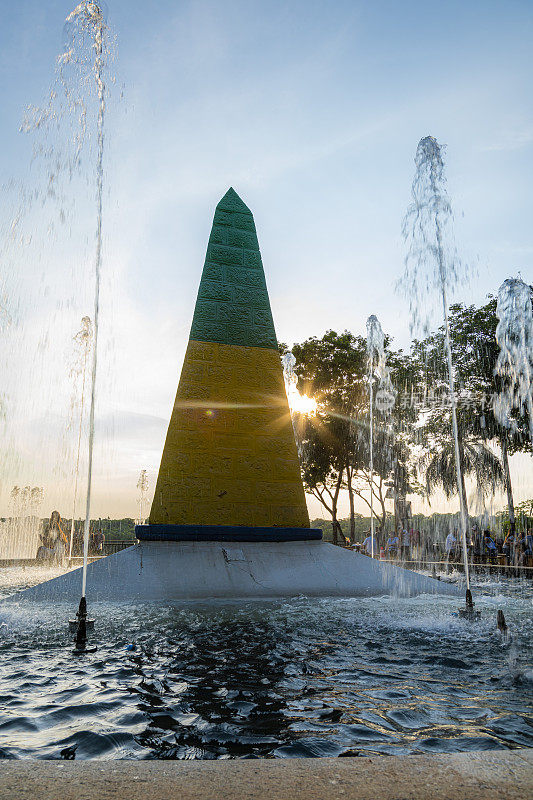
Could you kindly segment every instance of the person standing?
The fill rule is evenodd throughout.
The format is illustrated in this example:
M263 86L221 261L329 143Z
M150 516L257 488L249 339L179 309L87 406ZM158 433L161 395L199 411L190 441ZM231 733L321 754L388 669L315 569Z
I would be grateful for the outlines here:
M103 548L105 540L105 536L101 527L96 532L94 536L94 544L95 552L99 555L103 555Z
M63 564L66 558L68 541L61 527L61 518L58 511L54 509L44 532L41 536L42 545L38 548L37 557L40 560L52 561L52 563Z
M401 556L402 560L408 560L410 556L410 547L411 539L409 531L405 527L401 534Z
M497 554L497 548L496 544L490 534L490 530L485 530L483 533L483 545L484 551L488 557L489 563L495 563L496 558Z
M386 551L388 555L392 557L396 557L398 553L399 545L399 538L396 533L392 533L390 537L388 538L386 547Z
M455 561L456 555L456 551L457 541L455 531L450 531L446 538L445 545L446 554L446 558L448 562Z
M411 557L416 560L420 560L420 532L417 528L410 531L411 543Z
M83 542L84 536L83 525L81 524L75 528L74 534L73 555L76 557L81 557L83 554Z
M363 544L364 552L369 556L373 555L372 554L372 538L371 533L367 530L367 535L363 542ZM374 552L376 543L374 540Z
M520 543L519 566L528 566L529 561L533 555L533 533L527 529L523 534L521 538Z
M515 534L512 528L505 538L502 551L505 556L507 561L507 565L510 565L515 559L515 545L516 539Z

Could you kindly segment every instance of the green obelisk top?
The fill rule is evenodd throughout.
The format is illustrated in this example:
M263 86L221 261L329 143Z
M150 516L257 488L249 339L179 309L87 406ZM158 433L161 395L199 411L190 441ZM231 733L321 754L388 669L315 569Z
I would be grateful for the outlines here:
M277 342L254 221L252 213L231 187L218 204L216 208L190 334L191 340L233 345L277 349Z

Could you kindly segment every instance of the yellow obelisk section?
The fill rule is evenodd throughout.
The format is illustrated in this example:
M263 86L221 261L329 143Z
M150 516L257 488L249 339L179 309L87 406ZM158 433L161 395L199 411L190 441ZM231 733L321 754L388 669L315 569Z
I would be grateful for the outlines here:
M232 525L258 527L310 527L300 473L297 453L278 351L271 349L230 345L190 340L188 346L165 444L149 520L150 524Z

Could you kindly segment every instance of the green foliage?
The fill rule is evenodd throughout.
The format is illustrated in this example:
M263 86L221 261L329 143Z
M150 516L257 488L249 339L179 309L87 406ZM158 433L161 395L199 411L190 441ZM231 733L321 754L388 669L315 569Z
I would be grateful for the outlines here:
M397 497L418 493L430 496L440 487L448 498L458 493L452 429L444 330L443 326L422 340L415 341L409 354L391 350L390 341L386 339L387 361L393 385L398 393L395 405L390 414L374 413L374 481L371 486L369 468L369 393L366 339L346 331L340 334L329 329L322 338L312 337L293 347L300 390L314 397L319 405L316 419L297 421L303 447L302 474L306 490L318 498L332 517L333 529L346 535L345 524L337 519L337 506L340 490L347 489L350 500L349 536L353 539L359 526L354 508L354 496L368 504L369 490L373 492L378 521L383 527L386 523L385 492L391 486ZM499 424L492 411L492 399L501 389L501 378L493 375L499 351L495 335L497 323L496 300L490 295L487 302L479 307L456 304L450 307L449 318L452 354L455 373L460 462L463 474L462 492L466 503L464 476L471 476L482 495L490 495L502 487L506 488L512 515L514 507L507 454L530 449L527 417L514 415L515 430L511 432ZM501 460L495 450L494 444L501 448ZM280 344L280 352L285 352L286 346Z
M463 476L471 475L482 495L493 493L498 488L506 487L512 509L512 495L507 454L528 448L527 433L528 427L527 418L515 416L516 429L512 432L500 425L495 417L492 407L493 396L501 390L501 379L494 374L499 348L495 336L498 319L496 313L496 300L490 295L488 302L480 307L457 304L451 306L449 315L450 339L455 376L460 459ZM415 378L419 411L425 422L418 429L419 442L425 451L420 464L425 474L426 489L429 495L440 485L447 497L457 493L455 458L452 443L451 405L449 401L448 378L445 354L445 331L443 327L421 341L415 341L412 348L412 373ZM496 456L491 446L491 442L498 442L502 452L502 461ZM466 506L466 493L463 480L462 489Z
M391 477L398 494L419 490L409 465L410 456L408 424L414 421L415 415L410 404L396 405L391 414L382 414L376 408L374 418L374 475L372 481L369 469L370 452L369 417L369 383L366 339L346 331L340 334L330 330L320 339L313 337L293 347L300 390L314 397L318 405L317 418L297 422L303 451L302 474L306 490L317 497L331 515L335 530L337 500L341 488L347 489L351 505L350 539L354 537L356 529L353 506L355 495L367 503L370 490L376 499L376 511L381 527L386 523L385 497L388 481ZM392 380L402 386L407 385L411 369L409 358L401 352L388 354Z
M451 306L449 316L450 336L458 405L458 425L463 436L468 436L477 441L506 440L509 453L529 449L528 438L528 422L526 416L518 417L515 413L516 432L512 433L500 425L493 414L492 399L501 390L501 380L494 372L499 351L495 333L498 320L496 313L496 300L490 295L488 302L479 308L457 304ZM448 402L445 408L439 408L435 400L440 395L444 402L448 396L448 380L445 353L445 333L442 327L422 341L415 341L411 351L412 370L420 403L430 408L431 416L427 429L436 434L440 432L448 436L450 421L450 411Z
M375 481L370 485L369 462L369 420L366 339L346 331L340 334L330 329L322 338L312 337L293 347L300 390L314 397L319 405L316 419L297 421L303 445L302 473L306 489L322 502L340 532L346 532L337 517L337 502L341 489L347 489L351 501L350 534L352 539L358 529L353 501L355 495L368 504L369 490L373 491L378 519L381 525L386 524L385 491L392 486L397 497L415 492L431 496L440 487L448 498L458 493L452 434L444 331L442 327L422 340L413 342L410 354L392 350L386 340L388 365L393 385L398 393L395 406L388 415L375 414L374 441ZM455 373L460 460L463 474L462 490L466 504L465 476L471 476L482 495L489 495L504 486L507 490L511 510L513 505L507 454L530 449L527 418L515 416L516 428L512 433L499 424L492 411L492 397L501 390L501 379L493 374L499 351L495 335L497 323L496 300L489 295L488 301L480 307L457 304L451 306L449 316L451 343ZM501 447L501 460L494 449L494 443ZM286 350L286 345L280 345L280 353Z
M533 499L522 501L514 507L514 517L517 532L529 531L533 531ZM495 515L500 518L502 524L505 530L507 530L509 526L509 509L505 509Z
M504 483L502 466L498 458L491 449L482 443L463 439L460 450L462 473L473 476L479 491L483 496L494 494L497 489L502 487ZM440 442L436 452L431 451L427 453L425 461L426 465L425 475L427 495L431 495L436 488L440 486L448 499L457 493L457 482L455 461L454 442L450 439L444 439Z

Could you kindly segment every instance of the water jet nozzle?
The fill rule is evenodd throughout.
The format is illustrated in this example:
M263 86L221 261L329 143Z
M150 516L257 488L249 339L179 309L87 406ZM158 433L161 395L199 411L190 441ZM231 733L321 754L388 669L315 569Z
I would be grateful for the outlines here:
M96 652L97 648L96 647L87 649L87 627L94 627L94 620L89 620L87 617L87 604L85 596L82 596L77 613L76 612L77 621L69 621L69 626L72 628L73 623L76 627L75 646L74 654L79 654L91 652Z
M497 613L497 626L504 639L504 640L508 641L510 636L507 624L504 615L503 610L499 609Z
M76 619L69 619L69 630L74 633L77 633L79 626L80 610L82 610L82 603L85 599L84 610L85 608L85 626L87 631L94 629L94 618L87 618L86 602L85 598L82 597L80 601L80 606L76 614Z
M481 612L473 609L475 605L473 601L472 596L470 589L466 590L465 604L465 608L461 608L458 612L460 617L466 619L470 621L474 621L479 620L481 616Z

